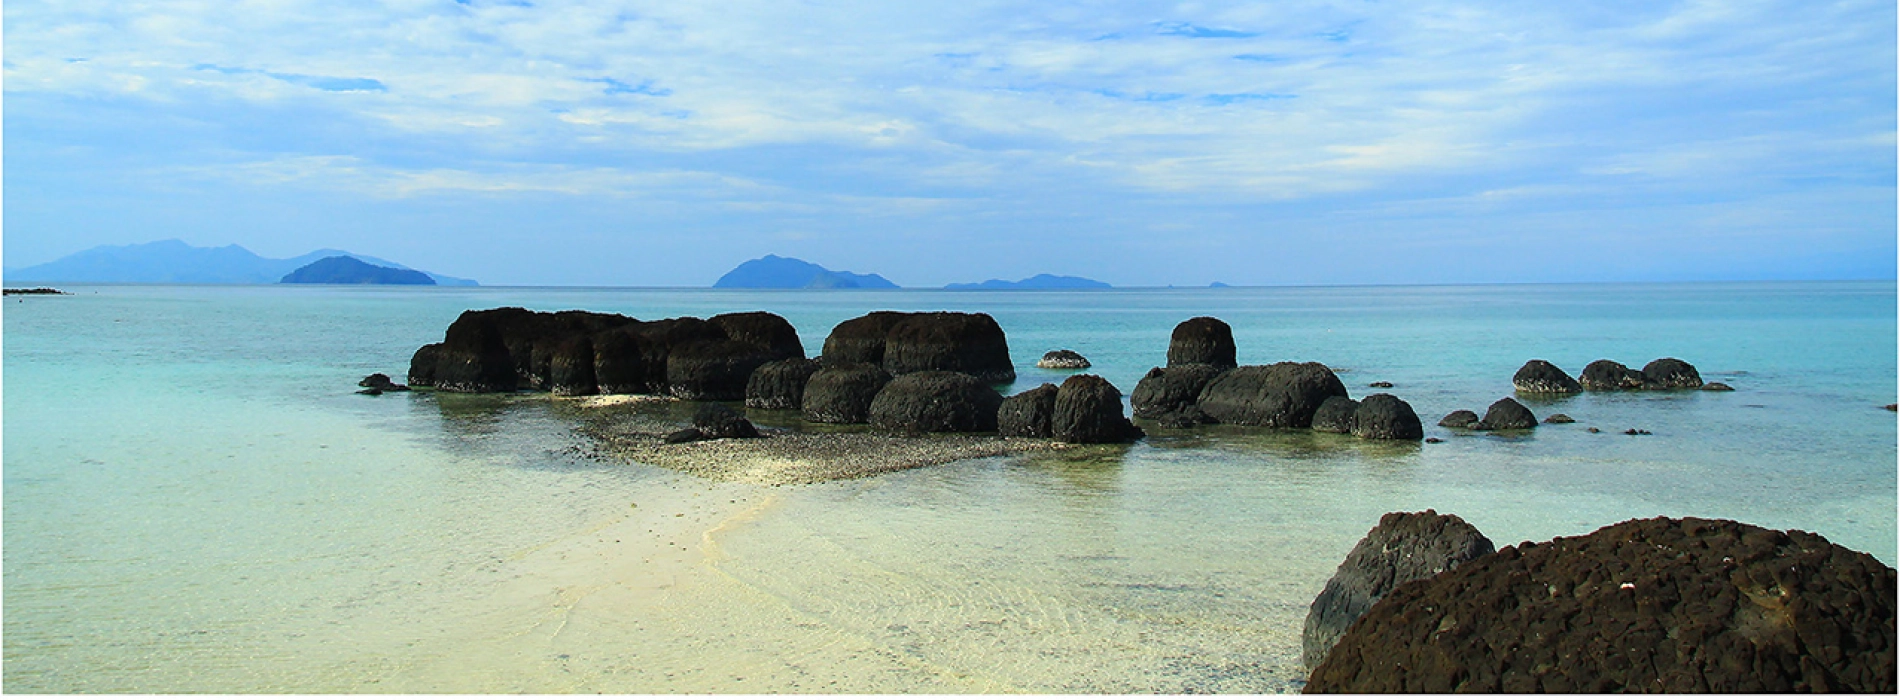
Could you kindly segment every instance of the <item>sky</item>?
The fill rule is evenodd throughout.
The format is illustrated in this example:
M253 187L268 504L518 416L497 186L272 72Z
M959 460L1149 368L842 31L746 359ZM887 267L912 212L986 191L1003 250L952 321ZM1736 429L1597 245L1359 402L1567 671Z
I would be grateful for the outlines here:
M775 253L919 287L1051 273L1137 286L1895 278L1896 254L1896 5L1890 0L1529 3L1513 2L837 2L269 1L10 0L4 4L3 252L7 268L41 263L91 247L178 238L199 246L240 245L271 258L336 247L493 285L705 286L744 260Z

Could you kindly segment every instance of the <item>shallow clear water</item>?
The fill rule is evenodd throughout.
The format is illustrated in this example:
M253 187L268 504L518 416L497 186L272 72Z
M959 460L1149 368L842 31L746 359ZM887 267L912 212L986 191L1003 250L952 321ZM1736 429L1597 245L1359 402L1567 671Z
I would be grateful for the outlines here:
M1307 605L1351 545L1387 510L1456 512L1501 544L1578 534L1632 517L1697 515L1809 530L1893 564L1896 559L1896 416L1879 408L1896 400L1895 284L1885 282L1010 292L194 287L82 287L73 297L9 298L4 309L5 685L13 691L915 691L1270 692L1297 688L1298 629ZM1427 421L1510 395L1509 377L1526 359L1545 358L1572 372L1603 356L1637 367L1659 356L1681 357L1740 391L1600 394L1525 403L1580 420L1519 436L1469 435L1428 427L1444 444L1379 444L1339 436L1213 428L1193 432L1154 430L1145 442L1037 457L977 460L840 483L774 488L710 483L650 467L596 463L578 456L577 407L538 396L353 395L355 379L377 370L400 376L414 347L435 340L461 310L508 305L617 312L648 318L766 309L791 319L812 355L834 323L876 309L991 312L1008 333L1021 390L1068 374L1032 368L1045 350L1074 348L1124 392L1163 357L1173 324L1207 314L1233 324L1242 364L1311 359L1335 367L1356 398L1383 379Z

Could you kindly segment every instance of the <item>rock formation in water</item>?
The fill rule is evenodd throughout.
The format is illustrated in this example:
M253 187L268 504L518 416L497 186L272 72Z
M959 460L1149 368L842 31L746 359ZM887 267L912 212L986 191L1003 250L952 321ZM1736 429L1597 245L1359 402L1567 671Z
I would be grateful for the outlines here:
M802 403L802 415L805 420L818 423L860 424L869 422L871 403L892 377L879 366L863 363L838 363L825 365L812 374L805 387Z
M1516 372L1512 381L1515 390L1521 393L1534 394L1569 394L1582 392L1583 388L1579 382L1561 369L1546 361L1537 358L1529 361Z
M989 383L1007 383L1016 379L1004 332L988 314L976 313L936 312L919 313L876 312L837 324L825 342L824 355L825 362L857 362L878 364L894 376L923 371L953 371L969 374Z
M1893 567L1804 531L1777 531L1725 520L1654 518L1622 522L1587 535L1505 548L1435 576L1397 586L1350 627L1312 673L1305 691L1360 693L1713 693L1828 692L1895 693L1896 575Z
M1438 426L1461 429L1476 429L1480 421L1480 417L1473 411L1461 409L1450 412L1438 422Z
M1212 380L1227 370L1207 364L1182 364L1166 367L1153 368L1139 381L1130 397L1134 416L1138 418L1185 426L1190 426L1203 421L1205 417L1196 406L1201 393Z
M1359 407L1359 402L1344 396L1328 396L1314 413L1310 429L1319 432L1342 434L1350 434L1353 430L1355 413Z
M1475 528L1456 516L1428 510L1415 513L1395 512L1384 515L1376 527L1357 543L1310 606L1302 636L1302 661L1309 669L1318 666L1348 628L1376 603L1401 583L1433 576L1494 551L1494 544Z
M1036 362L1037 367L1047 369L1085 369L1091 367L1091 363L1084 357L1075 351L1066 349L1061 349L1047 352Z
M1062 442L1079 444L1128 442L1142 437L1143 433L1126 418L1123 411L1120 391L1105 379L1095 375L1082 374L1069 377L1060 386L1057 392L1050 425L1051 437Z
M1648 363L1641 371L1646 389L1692 389L1702 387L1703 382L1696 368L1687 362L1674 358L1661 358Z
M748 408L783 410L798 410L802 408L805 390L811 376L822 367L819 361L801 358L771 361L757 368L748 380L745 392L745 403Z
M1538 424L1536 417L1529 409L1510 397L1505 397L1492 404L1474 428L1480 430L1514 430L1535 428Z
M987 382L965 373L945 371L919 371L896 376L877 393L870 405L870 423L880 428L901 433L986 432L997 429L997 414L1003 399Z
M1303 363L1283 362L1272 365L1239 367L1224 373L1209 382L1196 403L1199 410L1220 423L1277 428L1309 428L1314 414L1327 397L1348 395L1342 383L1326 365L1314 362Z
M1390 394L1372 394L1359 401L1351 419L1350 433L1359 438L1386 440L1418 440L1424 437L1421 421L1408 403Z
M998 407L998 433L1004 437L1051 438L1051 424L1059 388L1055 384L1045 383L1037 387L1006 398Z
M1210 317L1196 317L1178 324L1172 332L1167 355L1167 365L1171 367L1189 364L1204 364L1223 369L1237 367L1237 351L1231 327L1223 321Z

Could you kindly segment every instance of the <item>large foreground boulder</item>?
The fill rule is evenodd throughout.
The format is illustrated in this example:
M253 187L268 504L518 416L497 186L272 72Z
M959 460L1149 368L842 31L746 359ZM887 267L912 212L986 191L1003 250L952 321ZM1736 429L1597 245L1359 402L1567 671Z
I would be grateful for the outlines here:
M1359 401L1352 417L1350 431L1354 436L1365 439L1398 440L1419 440L1425 437L1420 419L1408 403L1390 394L1372 394Z
M1055 410L1058 388L1055 384L1045 383L1040 386L1004 399L998 408L997 429L999 434L1005 437L1051 438L1051 423Z
M1582 392L1583 388L1579 382L1561 369L1549 362L1539 359L1534 359L1529 361L1516 372L1513 378L1514 389L1520 393L1537 394L1569 394Z
M1323 364L1312 362L1305 363L1283 362L1272 365L1239 367L1222 374L1208 384L1197 401L1198 409L1219 423L1280 428L1309 428L1316 410L1329 396L1348 396L1347 391L1335 374Z
M1583 388L1594 391L1609 391L1639 389L1645 384L1643 374L1616 362L1606 359L1600 359L1587 365L1580 377L1580 384Z
M1648 363L1642 371L1645 387L1653 389L1692 389L1702 387L1704 383L1696 368L1687 362L1674 358L1661 358Z
M1171 367L1189 364L1206 364L1221 368L1232 368L1237 366L1237 353L1231 327L1223 321L1210 317L1196 317L1178 324L1173 330L1167 354L1167 365Z
M1051 420L1051 436L1062 442L1079 444L1128 442L1142 437L1143 433L1124 416L1120 391L1107 380L1095 375L1084 374L1069 377L1059 386Z
M1618 523L1587 535L1507 548L1431 578L1399 586L1368 610L1313 671L1305 691L1362 693L1559 692L1765 693L1789 691L1895 693L1896 573L1892 567L1808 532L1771 530L1726 520L1655 518Z
M1437 574L1494 551L1496 547L1474 527L1454 515L1428 510L1415 513L1397 512L1385 514L1378 524L1353 548L1309 608L1302 637L1302 661L1309 669L1318 666L1349 626L1399 584Z
M894 376L926 371L947 371L967 374L987 383L1005 383L1013 381L1016 375L1003 331L990 315L977 313L933 312L912 314L892 326L885 339L883 367Z
M800 358L770 362L757 367L747 381L745 395L745 405L749 408L787 410L796 410L802 408L805 389L809 378L822 367L818 361Z
M966 373L941 371L912 372L895 377L877 393L870 405L870 422L879 428L904 433L956 432L986 432L996 430L998 409L1004 399L986 382Z
M1508 430L1529 429L1537 427L1538 421L1533 413L1526 407L1510 397L1505 397L1489 406L1483 418L1474 427L1480 430Z
M806 385L801 405L804 420L821 423L856 424L868 422L872 402L892 377L881 368L866 363L842 363L823 367L811 375Z
M1209 383L1227 369L1207 364L1183 364L1174 366L1153 368L1139 381L1130 397L1134 417L1152 420L1165 420L1188 413L1200 415L1195 407L1201 393Z

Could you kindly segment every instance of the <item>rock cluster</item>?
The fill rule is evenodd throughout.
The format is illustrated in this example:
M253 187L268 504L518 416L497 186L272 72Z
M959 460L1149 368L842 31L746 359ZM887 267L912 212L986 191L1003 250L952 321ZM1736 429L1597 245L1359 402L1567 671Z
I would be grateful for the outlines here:
M1362 693L1537 692L1763 693L1793 691L1895 693L1896 571L1866 554L1843 548L1809 532L1771 530L1726 520L1652 518L1618 523L1585 536L1505 548L1432 577L1397 586L1351 626L1312 673L1305 691Z
M1400 583L1427 578L1494 551L1494 545L1475 528L1456 516L1428 510L1419 513L1389 512L1349 553L1310 607L1302 637L1302 661L1309 669L1318 666L1349 626Z
M1690 389L1703 387L1704 383L1695 367L1689 363L1675 358L1662 358L1649 363L1640 371L1631 369L1623 364L1606 359L1597 360L1586 366L1579 380L1581 388L1595 391Z
M1511 397L1504 397L1490 405L1482 419L1474 412L1467 410L1459 410L1449 413L1439 421L1438 426L1481 431L1502 430L1519 430L1535 428L1538 424L1537 417L1526 407ZM1571 422L1566 415L1564 420L1556 420L1548 421L1554 423Z
M396 392L409 391L409 386L396 383L384 373L373 373L358 382L358 386L365 388L355 393L374 396L387 392Z

